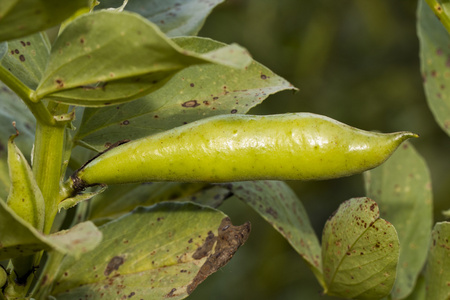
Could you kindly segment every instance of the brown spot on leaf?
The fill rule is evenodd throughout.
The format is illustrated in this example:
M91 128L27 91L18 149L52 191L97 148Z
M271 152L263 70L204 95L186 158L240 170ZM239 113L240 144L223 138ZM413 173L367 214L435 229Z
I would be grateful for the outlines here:
M261 75L261 79L265 80L266 78L267 80L267 76L263 74Z
M175 296L174 293L176 290L176 288L172 288L172 289L166 296L165 294L165 298L170 298Z
M190 83L190 87L194 87L196 85L194 83Z
M23 61L24 63L25 59L24 55L20 55L19 58L22 63Z
M60 79L56 79L55 82L58 88L63 88L64 86L64 82Z
M207 236L203 245L198 248L192 256L192 258L197 259L197 260L202 258L208 255L208 254L211 250L216 240L216 238L212 231L209 231Z
M129 123L129 120L125 120L119 124L122 125L126 125L124 126L129 125L130 121Z
M198 100L192 100L182 103L182 106L185 107L189 108L196 107L200 105L197 101Z
M113 271L117 271L119 268L124 262L125 261L123 257L117 256L116 256L112 258L108 264L104 272L105 277L106 276L109 276Z
M233 114L237 113L237 109L233 109L232 111L231 109L231 114Z
M19 54L20 53L18 49L16 49L13 51L17 54Z
M25 47L26 45L27 44L23 41L20 41L21 44L23 44L21 45Z
M225 217L222 221L218 229L218 233L217 242L214 251L207 259L200 269L193 281L187 288L187 293L191 294L199 284L205 280L209 276L228 263L240 246L244 244L250 234L251 226L249 222L247 222L240 226L233 226L229 218Z
M271 207L269 207L264 211L269 214L276 219L277 219L278 215L277 211L276 211Z

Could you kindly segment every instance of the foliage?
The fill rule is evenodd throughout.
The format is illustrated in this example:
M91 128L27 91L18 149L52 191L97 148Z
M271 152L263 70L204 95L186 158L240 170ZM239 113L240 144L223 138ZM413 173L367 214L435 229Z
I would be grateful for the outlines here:
M157 133L175 133L180 126L199 120L218 115L245 114L273 94L286 90L297 91L292 84L251 58L247 50L236 44L227 44L196 36L213 8L222 2L194 0L174 1L101 1L71 1L70 5L61 5L60 1L7 0L0 3L0 125L0 299L55 299L102 298L183 299L190 295L206 278L227 264L251 235L249 221L237 227L222 210L231 201L242 201L279 233L303 259L326 295L359 299L448 299L450 223L444 221L433 224L433 199L431 176L425 161L411 143L404 143L388 161L364 174L366 196L345 200L326 221L320 241L304 206L292 188L286 182L266 180L221 183L197 182L143 182L95 187L96 181L86 192L76 188L78 175L112 149L133 163L133 151L119 145L128 141L148 137L164 144ZM444 2L419 0L418 12L421 67L428 104L441 128L450 135L450 97L446 93L448 82L448 21L450 14ZM241 157L240 163L263 170L265 164ZM313 131L319 142L322 135L316 123L305 127ZM333 149L327 156L346 160L346 155ZM375 149L382 146L373 142L359 146ZM52 37L50 27L60 24L57 34ZM359 170L373 168L366 161ZM290 159L275 156L283 165ZM442 25L433 15L432 10L441 17ZM312 50L305 49L301 53L307 57ZM291 132L288 127L274 126L279 129ZM267 262L258 262L263 268L271 263Z

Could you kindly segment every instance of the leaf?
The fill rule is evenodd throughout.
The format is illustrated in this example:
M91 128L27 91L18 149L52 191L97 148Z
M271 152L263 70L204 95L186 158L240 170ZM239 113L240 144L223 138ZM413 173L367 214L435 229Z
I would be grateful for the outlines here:
M12 123L14 120L21 136L17 141L17 145L24 153L25 157L30 158L31 150L34 140L35 119L28 109L18 96L14 93L1 82L0 83L0 198L6 199L8 194L10 184L7 163L7 154L6 150L9 136L16 133Z
M28 223L24 221L0 199L0 260L26 256L34 254L42 250L54 250L64 254L78 256L96 247L101 238L101 234L92 222L81 223L69 230L46 236L39 232Z
M15 211L18 216L38 230L42 231L44 227L45 211L45 204L43 196L38 186L32 170L26 159L20 150L16 145L14 141L20 133L17 132L16 134L11 136L8 142L8 155L9 177L11 180L10 188L7 200L7 204L11 209Z
M243 68L251 61L246 50L236 45L227 46L219 53L201 55L182 49L161 33L159 29L153 24L136 14L127 12L105 11L99 11L93 13L85 14L68 24L54 43L46 70L36 92L38 98L46 97L60 102L77 105L92 106L102 106L114 103L130 101L157 89L176 72L190 65L220 62L232 67Z
M223 2L223 0L211 0L207 2L200 0L187 0L183 1L175 0L158 0L154 1L136 0L128 2L124 9L126 10L138 13L157 25L158 25L163 32L170 37L177 36L197 35L204 23L206 18L217 5ZM123 0L112 0L108 1L102 1L98 8L120 7L123 3Z
M160 202L169 201L176 201L180 202L187 201L192 201L203 205L207 205L216 208L228 197L229 191L223 187L200 183L187 183L165 182L153 182L155 183L134 184L130 184L109 186L105 192L91 200L90 215L90 220L101 219L112 219L129 212L138 206L149 206Z
M0 42L0 61L7 52L8 50L8 44L6 42L2 42L1 44Z
M26 36L31 34L51 27L56 25L69 17L79 9L88 7L89 1L85 0L73 0L69 1L49 0L2 0L0 7L0 41L10 40Z
M424 83L425 92L428 104L437 122L448 135L450 135L450 95L448 91L450 84L449 75L450 77L450 38L449 34L436 17L426 3L423 1L419 1L418 14L418 33L420 44L420 50L421 70Z
M307 263L321 284L323 284L321 249L318 239L311 225L307 214L302 204L295 194L286 183L279 181L252 181L248 182L239 182L222 185L228 187L234 196L248 204L279 232L280 232Z
M397 278L391 295L392 299L404 299L413 289L417 278L422 269L427 257L427 248L422 246L427 244L430 238L430 234L433 221L432 210L432 197L430 173L424 160L415 150L411 143L406 142L381 166L365 173L366 196L377 202L381 210L381 214L395 226L401 246L399 263L400 267L397 272Z
M247 238L250 230L250 223L239 226L233 226L228 218L222 212L189 203L161 203L148 208L138 208L131 213L100 227L104 237L103 241L99 247L78 261L69 257L64 260L61 267L62 272L57 278L52 295L60 300L77 298L102 299L134 298L139 299L163 299L167 298L180 299L187 297L205 278L227 263Z
M51 243L57 246L59 252L68 254L75 259L79 259L82 255L96 248L101 242L102 238L102 234L92 222L88 221L86 222L80 223L67 230L60 231L53 234L47 236L47 240Z
M13 75L32 89L36 88L41 78L47 63L48 58L50 51L50 43L46 35L42 33L37 33L32 35L8 42L8 47L7 54L1 59L0 57L1 66L10 71Z
M79 203L90 199L106 190L107 186L101 186L101 188L97 190L92 192L75 195L74 197L64 199L63 201L58 204L58 211L62 210L60 209L64 209L66 210L75 206Z
M427 300L442 299L450 299L450 271L449 267L450 263L450 222L439 222L433 227L430 249L427 266L426 275L426 280Z
M209 116L232 113L244 114L260 103L270 95L283 90L296 90L293 86L288 82L254 60L245 70L239 70L224 66L212 64L191 66L179 72L174 76L160 89L140 99L122 105L100 108L89 108L85 110L81 126L75 137L75 142L98 151L102 151L114 142L125 139L135 139L166 130ZM205 53L221 48L223 44L208 39L191 37L174 39L182 48L201 53Z
M322 249L323 267L326 286L325 294L348 298L365 299L381 299L389 294L395 281L397 264L399 255L399 242L395 229L392 224L380 218L378 206L375 202L367 198L353 198L341 204L337 211L327 221L324 228L322 238Z

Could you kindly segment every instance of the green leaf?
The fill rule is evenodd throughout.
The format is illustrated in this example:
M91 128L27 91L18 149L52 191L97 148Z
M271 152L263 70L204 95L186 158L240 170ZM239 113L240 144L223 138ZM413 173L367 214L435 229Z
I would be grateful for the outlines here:
M301 202L285 182L277 181L251 181L249 182L239 182L223 185L229 188L233 195L246 203L256 211L279 232L280 232L307 263L321 284L323 285L321 250L318 239L311 225L307 214Z
M101 11L83 15L68 24L53 45L48 65L36 92L38 98L46 97L60 102L77 105L94 106L102 106L114 103L130 101L159 88L176 72L190 65L211 62L219 62L233 67L244 68L250 61L248 54L244 49L236 45L228 46L218 52L201 55L182 49L161 33L159 29L153 24L136 14L127 12L105 11Z
M365 173L366 196L377 202L381 210L381 214L395 226L401 246L400 251L399 268L397 272L397 278L391 295L392 299L403 299L410 293L414 287L416 279L421 271L426 260L427 254L427 248L422 246L428 243L433 222L432 209L432 197L430 173L424 160L415 150L411 143L406 142L381 166Z
M227 263L247 238L250 230L250 223L239 226L233 226L228 218L222 212L189 203L161 203L148 208L139 208L131 213L100 227L104 237L103 241L99 247L80 260L67 257L63 262L61 268L62 272L56 279L56 283L51 294L60 300L84 298L95 299L120 299L124 298L149 299L181 299L186 297L208 276Z
M2 59L5 54L6 54L8 50L8 46L7 42L3 42L1 43L0 44L0 60Z
M206 18L211 12L213 8L225 0L211 0L206 3L201 0L187 0L183 1L175 0L158 0L154 1L138 0L128 1L128 3L125 7L126 10L138 13L157 25L167 36L178 36L197 35L204 23ZM124 0L110 0L108 1L101 1L101 4L96 8L100 9L102 8L119 7L123 4Z
M61 253L65 253L67 254L75 259L79 259L83 255L88 252L96 248L101 242L102 238L102 234L92 222L88 221L86 222L80 223L67 230L60 231L53 234L47 236L47 240L54 245L57 245L57 251Z
M35 228L40 231L42 231L44 227L45 211L45 204L44 199L35 179L31 168L26 159L20 150L16 145L14 141L20 133L17 132L16 134L11 136L8 142L8 155L9 177L11 179L11 183L9 193L7 200L7 205L16 212L16 214Z
M426 276L426 280L427 300L442 299L450 299L450 268L449 270L450 262L450 222L440 222L435 225L432 232L431 242L427 265Z
M117 106L101 108L89 108L85 110L82 123L74 141L97 151L102 151L114 142L125 139L135 139L166 130L209 116L232 113L244 114L260 103L270 95L283 90L296 90L293 86L288 82L254 60L244 71L220 65L210 64L191 66L179 72L174 76L160 89L138 100ZM182 48L201 53L206 53L224 47L221 43L208 39L191 37L174 39Z
M19 97L8 88L0 81L0 198L6 199L8 194L10 184L8 167L7 166L7 148L8 138L13 134L15 134L15 130L11 123L15 121L20 134L20 138L16 140L17 145L28 159L30 158L32 146L34 141L34 136L35 120L33 116Z
M450 38L449 34L436 17L424 0L420 0L418 10L418 33L420 44L420 51L421 69L427 101L429 106L435 117L438 123L447 134L450 135L450 95L449 91L450 83L449 77L450 75Z
M41 78L47 63L48 58L50 51L50 43L46 35L42 33L37 33L32 35L8 42L7 54L1 59L0 57L1 66L10 71L13 75L32 89L36 88Z
M26 256L34 254L42 250L54 250L64 254L78 256L95 248L101 239L101 234L92 222L81 223L67 231L57 233L52 235L46 236L39 232L28 223L21 218L0 199L0 260Z
M29 35L36 32L49 28L56 25L69 17L79 9L84 8L89 6L89 1L85 0L73 0L69 1L49 0L2 0L0 6L0 41L9 40Z
M341 204L337 211L329 218L324 227L322 238L322 249L323 267L326 286L325 294L348 298L365 299L379 299L388 295L392 289L396 276L396 271L399 254L399 242L395 229L392 224L380 218L378 206L375 202L367 198L353 198Z
M130 184L109 186L105 192L97 196L91 200L90 215L90 220L107 219L112 219L129 212L138 206L149 206L160 202L169 201L175 201L179 202L188 201L192 201L196 203L213 207L218 207L230 193L227 189L217 186L201 183L153 182L155 183L134 184Z
M404 298L406 300L425 300L426 298L426 288L425 279L423 275L420 275L417 279L416 284L413 291L412 292L408 297Z

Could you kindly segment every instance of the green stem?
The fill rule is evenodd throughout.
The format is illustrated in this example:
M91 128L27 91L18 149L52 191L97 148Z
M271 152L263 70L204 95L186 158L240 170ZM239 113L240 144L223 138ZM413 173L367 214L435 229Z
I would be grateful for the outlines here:
M43 102L35 98L35 92L18 79L11 73L0 65L0 80L5 84L19 96L24 102L33 114L38 122L49 125L52 125L56 123L53 117L45 106Z
M59 198L60 181L63 155L65 130L65 126L61 124L57 124L54 126L45 125L38 122L36 130L34 154L33 157L33 170L37 183L40 188L44 198L45 204L45 218L44 233L46 234L50 233L53 221L56 215Z
M427 3L434 13L438 18L443 25L450 34L450 18L446 13L440 3L436 0L426 0Z
M55 251L48 254L48 258L43 269L41 274L34 286L32 293L31 291L31 296L35 299L47 299L48 294L50 293L57 275L58 275L64 255Z

